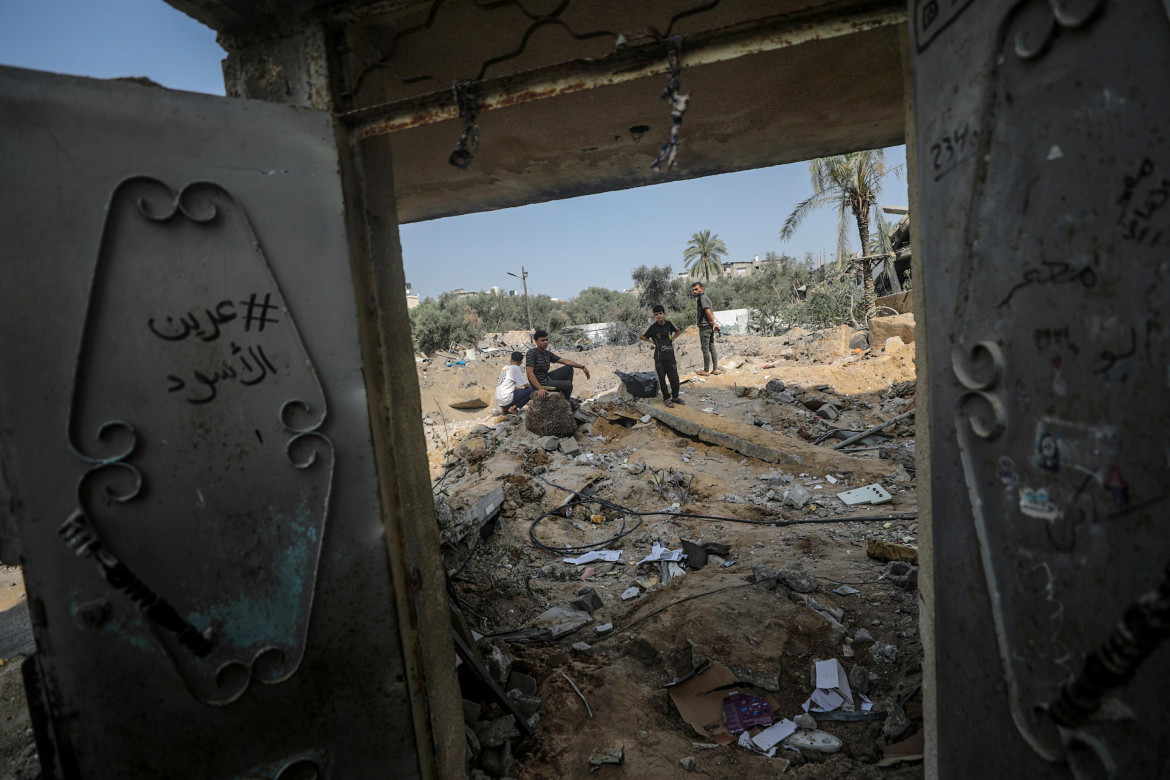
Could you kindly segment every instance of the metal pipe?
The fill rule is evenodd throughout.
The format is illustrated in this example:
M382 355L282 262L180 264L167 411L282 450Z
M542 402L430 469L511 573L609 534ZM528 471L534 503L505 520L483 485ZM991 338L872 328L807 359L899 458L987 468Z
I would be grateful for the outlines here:
M905 2L883 2L863 11L850 13L840 8L777 16L686 36L682 57L684 68L730 61L745 56L779 50L807 43L866 32L907 23ZM667 58L659 45L650 44L620 49L599 60L578 60L482 81L475 85L479 113L543 99L665 74L668 70ZM443 90L339 114L338 119L351 125L358 138L368 138L457 118L460 111L450 90Z

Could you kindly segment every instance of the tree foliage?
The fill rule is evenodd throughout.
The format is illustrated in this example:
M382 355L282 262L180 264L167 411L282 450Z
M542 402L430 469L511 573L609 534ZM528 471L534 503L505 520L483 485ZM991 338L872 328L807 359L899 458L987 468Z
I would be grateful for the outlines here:
M866 320L874 315L874 289L872 263L870 252L870 230L871 218L876 222L882 236L887 237L881 252L888 253L888 230L878 202L882 181L887 174L900 172L900 168L886 169L883 150L865 150L847 154L814 159L808 164L813 193L809 198L797 204L782 226L779 237L787 241L810 212L823 206L834 206L838 212L837 260L842 262L849 253L848 218L852 214L860 242L861 252L860 269L864 288Z
M717 278L721 275L723 258L728 254L728 249L723 241L709 230L703 230L693 234L683 253L684 264L693 278L702 276L705 280L709 281L713 275Z

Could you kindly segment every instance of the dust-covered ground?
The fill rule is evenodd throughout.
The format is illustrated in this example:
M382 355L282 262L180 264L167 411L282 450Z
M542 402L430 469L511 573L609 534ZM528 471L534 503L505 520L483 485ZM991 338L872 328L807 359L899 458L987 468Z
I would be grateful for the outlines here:
M481 703L467 712L473 776L535 778L603 776L674 777L691 770L715 778L788 775L805 778L921 777L920 760L879 768L886 747L921 734L921 665L916 568L867 556L870 540L914 547L917 541L913 416L851 446L848 455L826 448L848 435L837 430L860 431L914 409L913 348L896 339L876 349L852 352L847 328L815 334L791 333L785 337L730 337L720 342L722 376L688 377L681 398L716 428L725 419L774 433L772 441L824 442L812 452L804 444L799 465L777 465L687 437L651 418L630 399L619 397L612 371L651 369L648 349L609 346L584 353L595 377L575 392L587 398L583 423L567 448L527 431L522 419L495 416L490 408L462 421L424 408L445 558L458 606L504 690L526 681L510 694L536 726L531 738L507 729L511 716L463 666L464 695ZM741 691L774 697L776 719L795 717L813 691L813 662L837 658L849 673L854 693L866 692L873 703L866 720L817 722L843 744L836 754L781 749L771 758L735 744L724 734L699 735L678 712L668 688L711 660L731 669ZM707 549L707 562L663 583L661 563L636 564L657 544L676 551L685 541ZM476 376L488 388L502 363L426 370L423 393ZM573 607L582 588L593 588L600 602L585 618L560 616L560 631L576 622L584 624L554 639L546 610ZM848 506L835 494L876 482L893 497L879 506ZM499 515L485 522L467 509L500 487L505 498ZM621 550L620 561L576 565L563 561L593 549ZM693 330L680 340L684 369L699 355Z

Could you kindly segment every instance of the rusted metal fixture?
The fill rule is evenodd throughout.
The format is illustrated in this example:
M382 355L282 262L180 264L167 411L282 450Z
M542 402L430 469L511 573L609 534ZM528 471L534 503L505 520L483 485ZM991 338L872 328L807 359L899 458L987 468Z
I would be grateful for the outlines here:
M888 2L864 12L847 14L839 10L781 15L687 36L683 67L689 67L718 63L813 42L904 24L907 20L905 3ZM655 40L644 45L618 48L613 54L599 60L580 60L481 81L476 86L478 112L483 112L558 96L665 74L670 70ZM460 109L449 89L338 114L340 119L352 125L358 137L367 138L458 118Z

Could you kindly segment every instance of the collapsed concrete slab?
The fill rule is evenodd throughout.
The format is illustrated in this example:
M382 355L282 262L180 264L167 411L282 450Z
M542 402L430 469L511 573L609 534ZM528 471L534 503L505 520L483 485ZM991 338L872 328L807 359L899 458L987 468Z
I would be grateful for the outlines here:
M804 468L821 468L838 472L885 476L896 470L897 465L889 462L854 457L777 433L734 421L703 411L696 406L677 406L669 410L659 404L644 401L637 404L639 410L684 435L696 438L706 443L726 448L765 462Z

